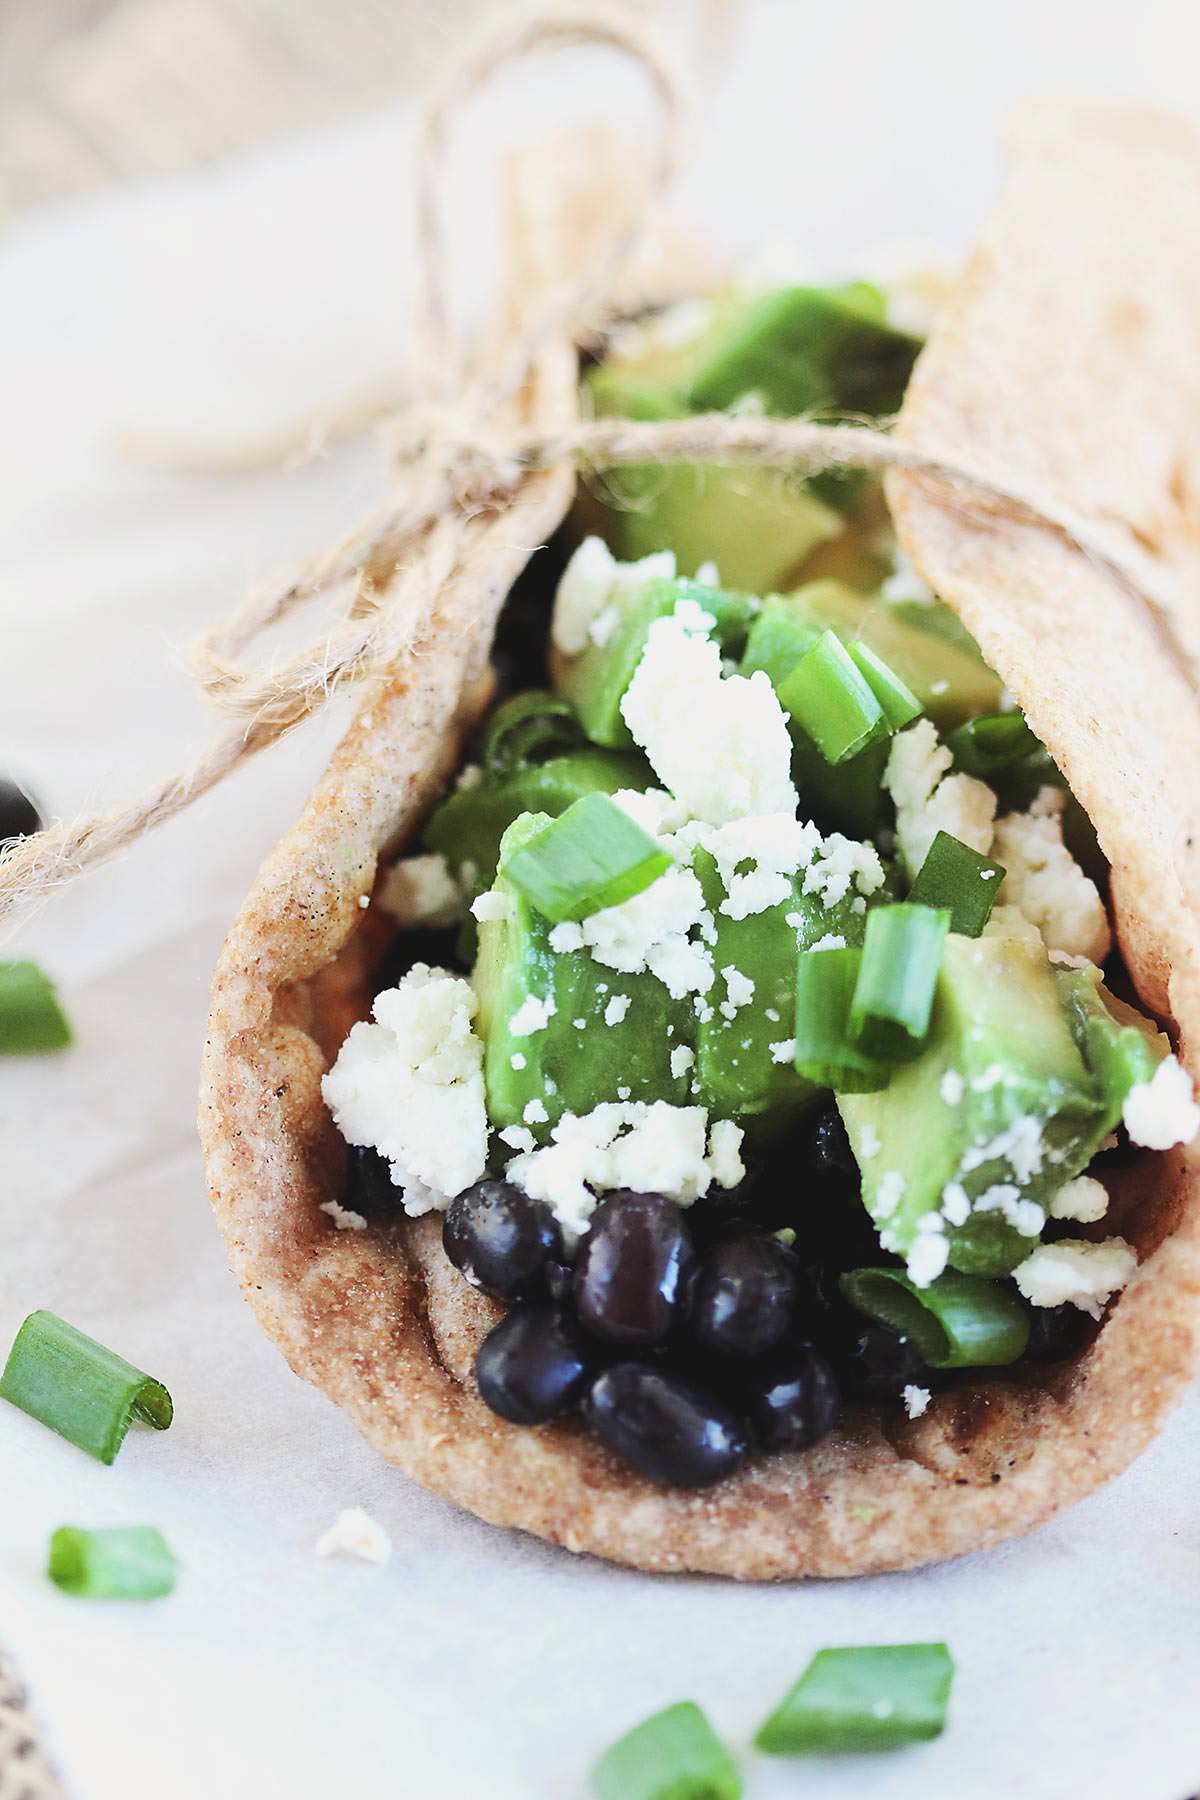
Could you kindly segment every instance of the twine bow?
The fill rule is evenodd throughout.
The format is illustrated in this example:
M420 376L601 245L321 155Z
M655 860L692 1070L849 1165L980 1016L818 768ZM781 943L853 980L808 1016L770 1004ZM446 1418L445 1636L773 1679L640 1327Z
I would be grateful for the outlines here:
M592 419L550 429L499 426L549 345L579 342L612 314L614 293L680 160L685 102L676 75L641 23L612 11L559 5L552 10L501 16L462 52L422 110L416 145L417 368L426 372L411 407L390 423L397 486L385 505L280 589L251 596L192 647L189 664L200 689L229 722L188 768L167 778L131 804L57 825L0 850L0 919L30 907L184 810L246 760L318 711L343 687L393 674L428 626L443 585L477 543L482 517L501 518L534 473L565 464L606 468L645 462L698 461L775 467L803 475L830 468L916 473L948 505L1049 531L1119 583L1146 614L1168 652L1194 686L1196 673L1174 634L1165 605L1147 590L1145 577L1090 541L1088 523L1043 497L1025 495L968 467L905 447L878 427L714 414L658 423ZM447 184L450 145L459 115L477 92L510 65L546 48L607 46L639 68L649 84L657 115L645 206L604 245L593 264L483 361L464 343L452 317ZM332 608L334 620L312 641L283 662L245 660L262 634L317 598Z

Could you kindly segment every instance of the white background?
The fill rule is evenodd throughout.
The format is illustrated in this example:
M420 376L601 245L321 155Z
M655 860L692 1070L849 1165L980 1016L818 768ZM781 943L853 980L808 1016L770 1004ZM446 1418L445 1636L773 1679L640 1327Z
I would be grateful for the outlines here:
M114 1469L104 1470L8 1408L0 1418L0 1638L20 1656L76 1800L212 1796L519 1797L581 1795L585 1768L611 1737L662 1703L692 1695L739 1746L815 1649L826 1643L946 1637L959 1663L950 1729L938 1744L866 1763L749 1764L748 1795L1020 1796L1179 1800L1200 1785L1200 1409L1193 1400L1128 1476L1024 1544L914 1576L767 1590L631 1575L492 1531L432 1500L371 1457L340 1414L290 1375L237 1296L207 1212L191 1116L208 975L225 927L261 855L299 804L337 726L333 719L271 754L142 850L47 910L19 940L60 976L80 1041L66 1056L0 1070L4 1230L0 1264L0 1344L35 1305L58 1310L168 1382L178 1422L166 1438L135 1430ZM342 449L287 474L179 476L132 467L116 446L149 436L201 449L271 431L393 376L402 360L408 260L407 120L397 113L182 184L136 191L24 225L0 243L0 767L22 771L57 813L116 798L197 748L208 726L180 668L179 647L252 579L333 537L377 490L374 452ZM1021 93L1062 82L1195 104L1196 13L1181 5L778 4L756 9L718 59L683 203L716 242L746 252L781 234L838 274L865 243L914 234L959 247L996 188L1001 116ZM146 1521L162 1526L185 1565L175 1597L142 1609L103 1608L58 1596L41 1573L53 1526ZM469 150L520 120L637 103L603 65L576 60L525 78L479 117ZM389 1568L315 1560L311 1544L339 1508L357 1502L381 1519L396 1543ZM468 288L485 294L479 211L459 235Z

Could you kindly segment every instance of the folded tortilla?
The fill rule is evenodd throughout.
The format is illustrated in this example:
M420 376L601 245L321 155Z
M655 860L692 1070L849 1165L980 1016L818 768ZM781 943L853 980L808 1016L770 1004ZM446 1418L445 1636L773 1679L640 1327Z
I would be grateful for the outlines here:
M412 835L451 769L473 715L496 613L527 551L553 528L569 501L570 479L558 471L529 481L500 554L449 583L421 650L361 711L296 825L268 858L229 935L216 973L200 1115L212 1203L244 1293L293 1368L341 1406L380 1454L429 1488L490 1521L644 1569L764 1579L902 1569L985 1547L1032 1528L1124 1468L1151 1438L1200 1359L1200 1175L1194 1153L1146 1155L1113 1183L1112 1223L1137 1246L1142 1264L1088 1351L1068 1367L968 1381L914 1422L862 1406L810 1451L761 1457L712 1490L666 1491L623 1465L575 1420L529 1430L496 1418L474 1390L473 1354L502 1309L470 1288L441 1252L439 1218L336 1231L320 1203L343 1196L347 1152L321 1100L320 1080L352 1021L367 1014L388 928L359 906L382 864ZM1100 546L1139 562L1185 648L1200 649L1200 138L1191 125L1134 107L1059 99L1025 110L1013 131L1008 185L919 363L898 429L907 441L1076 511ZM1113 869L1114 924L1142 1000L1177 1026L1183 1060L1200 1073L1200 701L1178 657L1130 592L1051 532L990 517L912 476L891 476L888 486L902 544L928 584L958 611L1088 810ZM569 416L576 383L571 359L547 353L524 415L545 422ZM543 268L571 266L579 207L555 209Z

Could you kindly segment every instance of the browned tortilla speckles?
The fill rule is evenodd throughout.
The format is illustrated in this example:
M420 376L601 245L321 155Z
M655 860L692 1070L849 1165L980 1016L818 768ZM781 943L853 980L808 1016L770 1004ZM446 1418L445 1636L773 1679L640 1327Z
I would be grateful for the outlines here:
M1121 1197L1123 1226L1145 1259L1086 1355L1056 1377L1005 1380L935 1398L924 1418L854 1412L812 1452L763 1458L712 1491L668 1492L625 1468L575 1423L523 1430L495 1418L476 1396L470 1374L475 1346L497 1313L441 1256L437 1219L360 1232L336 1232L318 1203L341 1194L346 1155L320 1098L319 1077L339 1036L371 995L358 898L371 887L379 858L412 830L456 753L462 693L523 551L552 528L568 500L564 476L534 477L485 579L451 586L431 642L350 731L295 827L268 858L231 931L215 979L200 1112L211 1197L239 1282L292 1367L342 1406L378 1452L430 1488L492 1522L653 1571L706 1571L759 1580L910 1567L989 1546L1036 1525L1122 1469L1147 1443L1196 1365L1200 1338L1200 1198L1195 1169L1180 1152L1143 1162ZM1195 631L1200 391L1200 142L1191 127L1136 109L1066 102L1024 114L1013 137L1010 184L919 367L901 427L908 438L1048 492L1148 556L1187 636ZM903 544L927 579L962 615L1089 810L1113 865L1118 933L1147 1000L1170 1007L1192 1065L1200 1037L1197 886L1188 838L1199 839L1200 709L1129 598L1059 542L1034 530L973 523L908 477L888 483ZM570 369L551 358L539 416L561 418L570 403Z

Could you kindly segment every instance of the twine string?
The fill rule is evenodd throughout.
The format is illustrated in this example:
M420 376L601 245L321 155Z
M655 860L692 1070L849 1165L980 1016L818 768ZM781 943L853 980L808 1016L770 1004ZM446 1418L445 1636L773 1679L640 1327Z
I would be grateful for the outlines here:
M79 875L116 856L216 786L244 761L320 710L342 686L392 673L428 632L442 587L482 548L535 472L569 464L613 467L642 462L710 462L774 467L801 476L826 468L912 472L955 509L1047 531L1117 582L1141 608L1176 667L1195 688L1196 670L1173 629L1166 604L1148 589L1148 575L1092 541L1089 524L1048 497L1026 494L956 460L915 450L874 426L712 415L660 423L593 418L551 430L513 426L511 405L552 343L575 343L610 312L614 287L641 243L654 207L679 166L684 99L670 66L640 24L611 10L558 5L551 11L506 13L466 48L422 112L416 150L417 320L421 382L414 404L391 423L397 489L384 506L280 589L248 597L191 648L190 667L200 689L229 722L189 767L164 779L132 803L60 824L0 849L0 919L27 909ZM611 48L644 74L654 102L656 130L646 200L612 230L589 265L481 360L470 355L452 318L448 172L455 129L474 96L503 70L545 49L584 45ZM333 614L322 633L281 663L244 661L260 635L316 600Z

